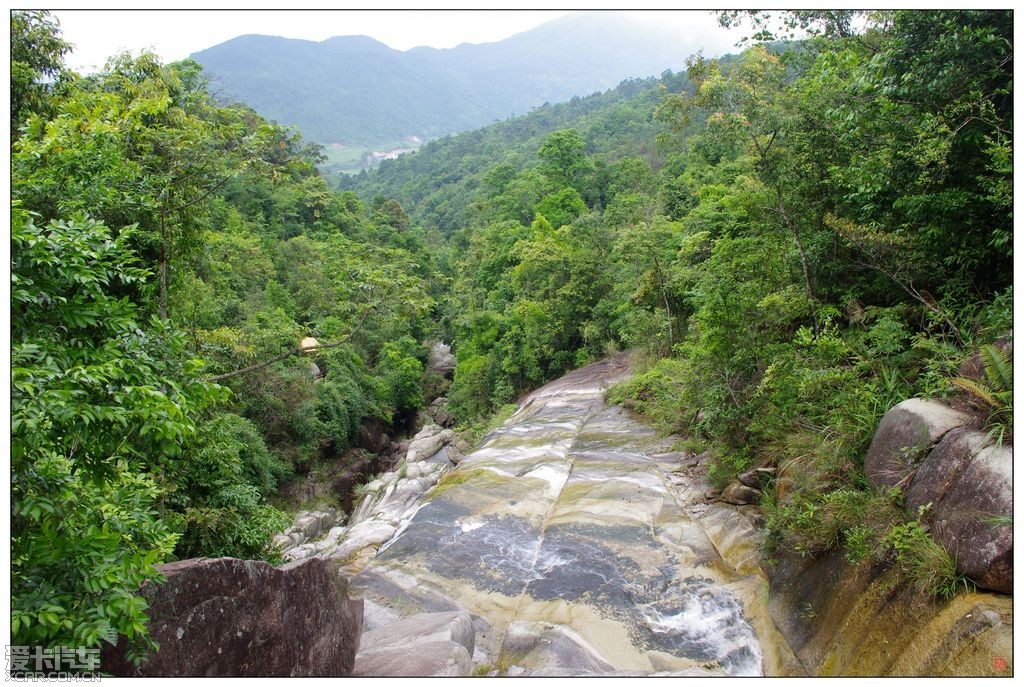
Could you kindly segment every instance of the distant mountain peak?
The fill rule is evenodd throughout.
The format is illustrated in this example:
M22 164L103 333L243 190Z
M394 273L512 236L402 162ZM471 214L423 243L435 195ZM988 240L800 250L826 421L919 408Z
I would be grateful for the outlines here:
M613 87L623 79L650 76L682 67L686 57L698 48L645 29L635 19L619 12L593 11L563 15L532 29L493 43L464 43L449 49L418 47L402 52L366 35L341 35L318 42L254 35L242 36L194 54L227 98L247 103L259 113L282 124L298 126L307 139L322 143L383 144L415 135L427 139L474 128L527 111L546 102L556 103Z

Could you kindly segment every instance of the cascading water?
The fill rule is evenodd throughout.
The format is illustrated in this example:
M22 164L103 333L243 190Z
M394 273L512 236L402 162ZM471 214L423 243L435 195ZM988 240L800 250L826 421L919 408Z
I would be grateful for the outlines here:
M681 455L656 433L603 402L603 390L626 374L625 358L620 357L574 372L527 397L516 414L439 483L400 531L352 581L353 591L399 615L442 610L466 610L489 629L478 639L474 661L491 664L507 674L764 674L766 660L757 636L765 627L760 569L736 561L719 533L752 526L730 506L704 503L700 474L686 475Z

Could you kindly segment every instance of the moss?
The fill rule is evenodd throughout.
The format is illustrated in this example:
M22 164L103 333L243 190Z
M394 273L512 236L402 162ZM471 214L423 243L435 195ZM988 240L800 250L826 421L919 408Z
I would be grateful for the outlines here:
M467 470L454 470L449 472L442 477L434 488L428 493L424 499L424 504L434 500L448 491L463 484L468 481L490 471L479 469L469 469Z

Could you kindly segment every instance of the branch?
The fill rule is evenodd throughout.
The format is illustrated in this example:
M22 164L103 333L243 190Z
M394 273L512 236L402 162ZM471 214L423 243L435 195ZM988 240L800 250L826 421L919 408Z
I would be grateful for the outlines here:
M236 176L236 174L232 174L225 177L209 188L206 192L195 198L183 204L168 211L168 214L178 212L188 208L204 200L214 193L219 188Z
M230 372L210 377L205 381L217 382L252 372L266 367L274 363L294 355L335 348L348 342L360 329L373 308L367 308L360 319L351 332L337 342L326 344L320 344L313 348L307 348L301 346L262 362Z
M952 332L958 344L962 347L966 345L962 337L959 329L946 314L943 310L922 296L920 292L909 281L905 283L897 277L895 273L889 271L879 265L868 263L858 260L854 260L855 263L864 267L875 270L886 276L909 295L922 304L929 310L943 319Z

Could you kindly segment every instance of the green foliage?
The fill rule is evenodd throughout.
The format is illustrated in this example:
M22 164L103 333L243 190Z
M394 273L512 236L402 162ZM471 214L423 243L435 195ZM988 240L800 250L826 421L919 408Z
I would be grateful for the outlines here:
M952 384L968 394L972 399L986 407L988 414L986 425L990 437L994 437L998 445L1002 444L1007 435L1012 432L1013 400L1013 370L1012 359L1008 353L994 345L984 345L979 352L983 374L983 380L977 380L962 376L951 380Z
M908 575L917 591L948 600L960 593L972 591L974 587L963 574L957 572L955 561L928 533L927 528L918 520L913 520L892 528L882 541L883 549L899 569Z
M18 137L18 130L28 115L47 112L52 95L69 76L65 69L63 58L71 49L71 45L60 37L58 21L47 12L39 10L19 10L11 12L11 41L10 45L11 71L10 107L12 140Z
M90 646L122 636L145 643L145 604L136 594L142 582L159 579L154 566L173 556L232 556L280 561L270 536L287 525L287 518L265 502L285 479L317 458L332 458L352 445L365 420L407 413L421 404L422 341L435 290L433 257L397 202L389 200L369 209L350 194L334 194L315 173L318 151L245 109L216 105L195 62L163 65L151 55L116 57L97 75L84 79L57 71L63 44L46 14L12 14L16 56L38 59L13 76L24 96L21 134L12 146L12 630L22 644ZM315 382L308 358L285 357L253 374L230 376L225 387L204 380L290 352L309 333L333 345L314 354L321 373Z
M169 557L177 537L156 512L162 491L150 473L179 459L182 445L195 431L195 415L222 396L218 388L194 381L197 364L184 358L182 339L155 321L145 326L136 320L136 306L113 293L146 277L128 246L130 230L116 237L102 224L83 216L39 226L28 212L16 206L12 210L12 437L11 441L12 549L12 629L15 640L29 644L96 646L101 639L112 643L120 633L131 639L146 639L144 603L133 595L143 581L159 578L153 566Z

